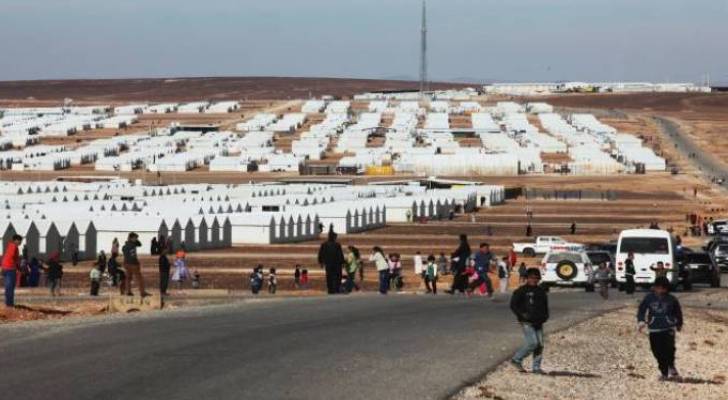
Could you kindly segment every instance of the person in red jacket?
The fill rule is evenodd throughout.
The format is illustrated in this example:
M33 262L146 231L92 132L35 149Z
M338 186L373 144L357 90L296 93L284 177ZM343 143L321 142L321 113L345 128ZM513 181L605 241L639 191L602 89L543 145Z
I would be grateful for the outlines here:
M2 263L2 273L4 282L5 298L5 303L7 307L14 307L14 295L16 284L16 278L20 264L20 254L19 247L23 240L22 236L16 234L8 244L3 254Z

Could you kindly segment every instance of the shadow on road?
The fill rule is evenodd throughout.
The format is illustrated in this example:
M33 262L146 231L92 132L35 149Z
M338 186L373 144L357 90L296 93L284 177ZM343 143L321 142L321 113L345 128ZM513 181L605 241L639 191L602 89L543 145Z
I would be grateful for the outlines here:
M568 371L549 371L545 376L556 377L566 377L589 378L599 378L602 376L595 374L578 372Z

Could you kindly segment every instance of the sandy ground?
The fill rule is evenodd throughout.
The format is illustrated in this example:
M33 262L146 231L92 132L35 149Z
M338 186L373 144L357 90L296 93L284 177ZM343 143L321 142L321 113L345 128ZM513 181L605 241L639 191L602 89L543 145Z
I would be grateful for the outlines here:
M692 398L697 399L728 399L728 359L724 350L728 345L728 314L726 310L685 308L685 326L677 339L677 367L683 377L681 381L659 382L656 363L650 351L647 336L636 332L635 316L636 306L631 306L582 323L547 338L543 369L549 373L544 376L520 373L505 363L477 384L456 395L456 400L487 399L659 399L663 400Z

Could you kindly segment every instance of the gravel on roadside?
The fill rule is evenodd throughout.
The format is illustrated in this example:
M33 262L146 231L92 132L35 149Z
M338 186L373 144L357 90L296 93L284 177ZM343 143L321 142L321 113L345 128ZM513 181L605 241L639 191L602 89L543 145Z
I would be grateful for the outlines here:
M597 399L601 400L656 399L662 400L679 399L723 400L728 399L728 320L728 311L697 308L685 308L685 326L677 338L676 366L682 375L682 381L659 382L656 362L651 354L647 335L636 333L636 307L630 306L584 322L547 337L546 342L543 367L548 375L522 374L506 363L488 375L480 382L463 390L455 396L455 400L494 399L510 400L523 399ZM529 367L529 358L524 365Z

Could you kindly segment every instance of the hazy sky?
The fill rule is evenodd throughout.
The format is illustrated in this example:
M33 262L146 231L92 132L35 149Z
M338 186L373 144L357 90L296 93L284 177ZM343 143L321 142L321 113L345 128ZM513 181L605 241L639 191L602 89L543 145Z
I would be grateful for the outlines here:
M0 80L59 78L205 76L323 76L377 78L417 78L418 70L420 0L0 0ZM710 73L714 81L728 82L728 0L428 0L430 78L434 80L470 79L507 81L594 80L700 81L702 74Z

